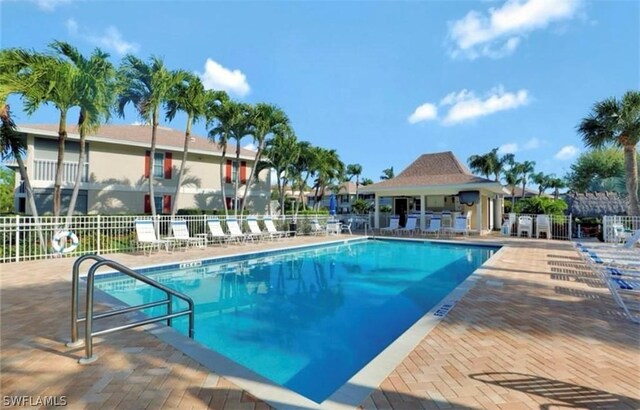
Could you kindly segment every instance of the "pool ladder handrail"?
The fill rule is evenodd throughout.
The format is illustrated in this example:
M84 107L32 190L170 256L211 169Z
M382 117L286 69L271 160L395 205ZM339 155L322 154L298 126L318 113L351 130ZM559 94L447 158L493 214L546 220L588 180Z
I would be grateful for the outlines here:
M83 341L78 338L78 323L85 321L85 357L79 360L79 364L88 364L97 360L97 356L93 355L93 337L96 336L145 325L165 320L170 327L173 318L188 315L189 319L188 333L190 338L194 338L194 304L192 299L188 296L172 289L115 261L106 259L94 254L90 254L79 257L74 263L72 274L71 335L71 341L67 343L67 347L76 347L82 345ZM93 315L94 281L96 271L102 266L108 266L123 274L145 283L166 293L166 299L135 306L114 309L97 315ZM167 305L167 314L160 316L138 321L124 325L93 332L93 321L100 319L163 305ZM95 261L88 271L87 278L86 309L85 317L81 318L78 311L79 303L79 275L80 265L87 260ZM173 303L172 296L184 301L188 304L188 309L173 313Z

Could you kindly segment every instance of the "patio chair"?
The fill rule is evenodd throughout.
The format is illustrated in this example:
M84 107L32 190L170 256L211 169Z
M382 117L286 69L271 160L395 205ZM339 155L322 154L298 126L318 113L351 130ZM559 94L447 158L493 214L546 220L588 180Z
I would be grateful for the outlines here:
M436 216L435 216L430 219L429 226L425 229L420 232L426 235L431 234L435 234L437 238L440 233L442 228L441 223L441 218Z
M626 231L624 225L620 224L612 224L613 241L616 243L621 243L626 242L626 241L631 235L630 233Z
M272 238L268 232L263 232L260 228L258 222L257 217L253 216L249 216L247 219L247 223L250 231L248 234L250 239L261 239Z
M640 277L619 276L613 275L603 269L596 269L605 283L606 283L615 301L623 310L629 319L634 322L640 324Z
M173 240L177 243L184 243L188 247L193 244L193 245L204 248L206 245L206 236L192 237L189 232L186 220L175 220L171 222L173 236Z
M452 216L450 211L446 210L443 210L441 214L441 224L442 230L446 230L447 229L452 228L453 224L452 223Z
M263 220L265 227L267 230L267 232L272 236L270 237L276 239L279 238L285 237L291 232L287 231L278 231L275 226L272 218L270 217L264 217Z
M255 239L255 235L248 235L244 233L240 227L239 222L236 218L227 218L226 221L230 239L234 240L238 243L242 244L246 242L246 239L250 238L251 240Z
M207 219L207 223L209 231L209 236L212 240L212 242L218 242L222 245L228 241L229 237L224 231L222 227L221 222L218 218L210 218L212 219Z
M551 239L551 226L550 219L548 215L536 215L536 238L539 239L541 232L545 234L546 239Z
M337 234L341 232L341 222L336 220L328 220L326 224L326 228L327 234Z
M154 246L158 248L162 245L164 246L166 251L168 252L170 247L174 245L174 241L170 239L157 239L153 220L135 220L134 222L136 233L136 239L137 247L142 249L144 255L146 249L148 248L150 253Z
M464 236L468 236L469 229L468 225L468 221L466 216L457 216L455 219L453 228L449 231L453 234L461 234Z
M398 230L395 231L400 234L407 233L411 234L416 231L417 225L417 217L413 216L409 216L406 223L405 227L396 229Z
M341 224L340 231L342 233L344 233L348 232L350 236L351 234L352 236L351 226L353 223L353 218L349 218L346 224Z
M384 233L382 232L387 232L392 233L396 231L400 226L399 225L399 216L392 216L390 219L388 227L382 228L380 230L380 234Z
M521 237L522 233L525 232L527 233L527 237L531 238L532 236L532 217L528 216L520 216L518 218L517 237Z

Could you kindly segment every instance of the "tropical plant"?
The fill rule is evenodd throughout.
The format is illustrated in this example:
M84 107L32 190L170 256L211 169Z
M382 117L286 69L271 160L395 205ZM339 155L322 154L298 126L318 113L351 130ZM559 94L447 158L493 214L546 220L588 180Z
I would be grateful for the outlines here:
M15 173L9 169L0 166L0 213L9 213L14 211L14 199L15 177Z
M577 192L585 192L592 189L592 187L600 185L601 180L613 178L619 178L624 180L625 172L624 155L621 149L614 147L608 147L604 148L588 150L580 154L576 160L570 167L570 172L566 175L567 184L570 190Z
M368 213L371 209L371 204L367 201L363 199L357 199L352 202L351 208L357 213L360 214L364 214Z
M274 136L266 143L262 159L257 163L256 168L258 173L266 169L273 169L275 174L276 180L277 196L281 211L284 216L285 205L286 187L291 176L290 169L298 161L300 153L300 147L295 135L290 129L282 128L276 132Z
M468 164L472 171L476 173L484 176L488 179L493 171L493 160L488 153L483 155L473 155L468 158Z
M380 177L381 180L386 180L394 178L395 174L394 173L393 165L392 167L384 169L383 168L382 174Z
M621 99L611 98L598 102L594 105L590 114L580 122L577 128L586 146L590 148L600 148L610 145L621 147L624 153L627 194L629 198L629 215L640 215L640 206L638 200L638 168L636 147L640 140L640 91L627 91Z
M119 71L119 78L121 82L119 93L117 97L117 110L119 115L124 118L124 109L129 104L134 106L140 118L151 125L151 137L149 166L146 172L148 174L150 206L154 218L157 212L155 204L154 185L154 172L157 128L159 124L159 117L162 106L166 105L174 88L185 79L186 71L171 71L167 69L162 59L154 56L147 63L132 55L128 55L123 58Z
M257 179L258 173L256 173L257 165L260 160L269 137L277 134L289 132L289 120L284 111L272 104L259 103L252 109L251 121L253 141L256 146L256 153L254 163L252 167L250 175L247 181L247 185L242 198L242 212L246 205L246 199L250 192L254 177Z
M565 188L566 188L566 184L564 180L561 178L556 178L555 176L551 176L548 182L548 187L554 190L554 199L558 200L559 198L559 190Z
M526 187L528 180L529 176L534 172L535 162L533 161L525 161L522 163L515 163L512 168L519 174L519 178L522 185L522 191L521 198L524 198L526 194Z
M512 168L504 172L505 179L506 185L510 188L511 198L512 205L515 201L515 188L519 185L521 181L521 177L517 169L516 163Z
M184 179L188 157L189 147L191 139L191 129L193 124L205 118L207 114L216 110L218 106L228 100L227 94L223 91L206 90L199 77L190 73L185 73L183 81L176 83L174 87L170 92L167 102L167 111L166 116L169 121L173 120L178 111L184 112L187 116L185 128L185 136L181 164L176 183L176 187L171 210L171 216L174 217L178 208L179 197Z
M313 171L312 165L315 161L315 157L316 153L311 144L305 141L298 141L294 152L297 152L297 160L288 168L289 178L292 182L292 188L298 191L299 196L296 205L295 214L297 215L301 204L306 211L306 202L304 198L304 193L308 188L308 181Z
M327 149L318 147L314 147L315 154L312 168L314 171L316 178L314 182L315 196L315 203L316 209L319 209L320 202L324 196L325 189L330 185L341 178L344 173L344 165L340 159L336 150L332 149Z
M76 92L77 104L80 108L78 121L79 139L79 151L77 172L67 213L67 219L65 225L67 229L74 211L84 170L86 146L86 135L97 130L102 122L108 120L114 102L115 82L115 71L113 65L107 60L110 55L97 48L89 58L84 57L76 48L65 42L56 41L50 46L60 55L76 67L77 71Z
M538 196L542 196L548 187L549 189L550 182L553 177L552 175L547 175L542 172L538 172L531 175L532 182L538 185Z
M363 178L361 181L361 185L364 186L373 184L373 180L369 178Z
M359 164L349 164L346 168L346 172L347 180L350 181L355 177L356 179L356 199L358 195L358 188L360 184L360 179L359 179L362 173L362 166Z
M240 171L241 166L240 158L241 150L241 141L246 137L253 134L253 126L252 122L253 112L253 108L251 105L243 103L237 103L235 106L235 111L229 135L231 139L235 140L236 146L236 152L235 163ZM239 171L234 184L234 200L233 207L235 215L237 216L239 210L238 205L238 199L240 184L245 183L248 185L251 181L241 181L240 172Z
M514 212L518 213L535 214L562 215L568 207L567 203L563 200L557 200L545 197L538 196L534 196L519 201L513 205Z

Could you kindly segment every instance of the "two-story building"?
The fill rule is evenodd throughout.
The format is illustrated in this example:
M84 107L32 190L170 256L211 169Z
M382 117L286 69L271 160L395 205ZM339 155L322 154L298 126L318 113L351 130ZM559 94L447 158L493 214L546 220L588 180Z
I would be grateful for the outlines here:
M104 125L94 134L86 137L86 158L80 169L82 176L76 212L92 214L149 213L151 208L148 185L150 154L151 127L138 125ZM255 158L255 151L241 149L239 164L235 159L235 145L227 147L227 156L222 168L222 181L220 165L222 160L221 148L201 136L191 136L186 170L180 190L178 208L195 208L217 210L233 207L236 178L240 179L239 199L244 194ZM20 125L17 130L23 134L27 144L26 164L39 213L51 212L58 147L58 124ZM164 127L158 127L154 167L154 200L158 213L169 213L173 204L183 152L184 132ZM74 127L69 127L63 164L62 205L64 212L68 205L75 179L78 171L79 137ZM252 181L246 208L252 212L264 213L268 206L270 190L270 171L261 172L257 181ZM30 214L22 181L17 173L15 197L17 211ZM223 197L221 184L224 184L225 192Z

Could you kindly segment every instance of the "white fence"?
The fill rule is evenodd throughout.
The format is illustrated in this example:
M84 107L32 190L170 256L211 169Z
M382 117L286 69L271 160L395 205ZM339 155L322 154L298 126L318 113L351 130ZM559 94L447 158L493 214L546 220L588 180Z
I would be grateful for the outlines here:
M55 181L55 174L57 167L57 161L53 160L40 160L36 159L34 162L34 173L33 180L51 181ZM78 170L78 162L64 161L62 171L62 181L73 183L75 180ZM89 166L88 162L85 162L82 171L83 173L81 178L83 182L88 182L88 170Z
M603 235L605 242L618 242L632 232L640 229L640 216L603 216ZM618 234L621 230L626 234L623 235Z
M546 215L550 223L550 230L548 238L545 233L538 234L543 230L539 225L538 215L532 214L523 214L511 213L505 215L505 221L509 227L508 234L515 237L521 236L524 237L526 236L534 238L540 236L548 239L561 240L570 240L572 236L572 215ZM531 226L525 234L525 227L521 226L521 223L528 219L521 220L521 217L530 218Z
M66 217L39 217L37 221L33 217L13 216L11 217L0 217L0 263L15 262L59 256L52 248L51 241L55 234L65 227ZM88 253L104 254L118 252L129 252L135 250L136 238L134 221L138 219L152 219L149 215L139 216L133 215L121 216L115 215L75 216L70 219L67 229L75 234L79 240L78 248L63 255L75 257ZM207 218L218 217L224 226L225 215L177 215L175 219L187 220L190 236L208 233ZM330 216L325 215L305 215L296 217L296 234L308 234L311 229L310 220L317 220L324 224ZM156 227L161 237L172 236L169 215L156 216ZM293 220L292 216L281 217L273 216L274 222L279 230L288 230ZM365 225L355 222L351 228L355 230L364 229ZM345 221L355 215L341 215L337 218ZM369 216L365 215L354 219L362 222ZM245 217L238 217L244 223Z

